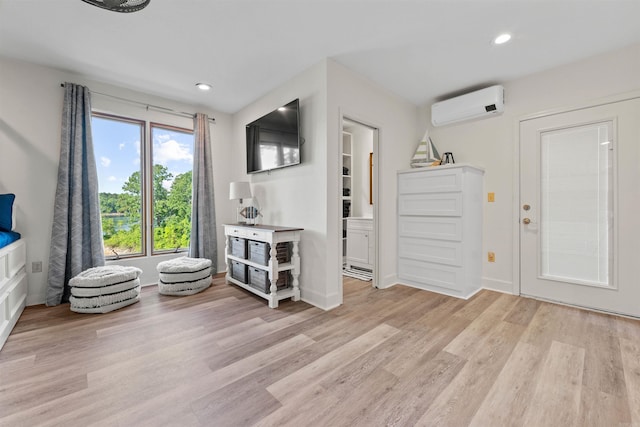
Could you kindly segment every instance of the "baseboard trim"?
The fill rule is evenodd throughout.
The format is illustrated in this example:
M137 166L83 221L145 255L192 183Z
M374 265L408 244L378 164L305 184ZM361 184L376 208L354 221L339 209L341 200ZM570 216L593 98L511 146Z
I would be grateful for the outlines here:
M406 281L398 281L396 284L402 285L429 292L433 292L439 294L462 299L466 300L470 298L478 292L484 288L480 287L467 295L459 294L461 293L456 294L456 292L445 288L430 285L428 285L432 287L428 289L419 284Z
M301 300L305 302L323 310L328 311L341 305L340 297L337 293L327 296L311 290L301 288Z
M483 277L482 278L482 288L489 290L513 295L513 285L511 281L508 281Z
M29 295L28 293L26 300L26 306L42 305L45 304L46 298L47 297L43 294Z
M397 275L393 274L392 275L388 275L382 279L381 283L375 285L379 289L386 289L398 284L398 280Z

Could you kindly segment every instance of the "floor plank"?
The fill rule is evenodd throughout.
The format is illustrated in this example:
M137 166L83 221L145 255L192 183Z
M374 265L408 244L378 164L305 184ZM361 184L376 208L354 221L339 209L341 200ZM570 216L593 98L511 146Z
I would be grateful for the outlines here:
M264 299L224 282L224 276L217 276L208 290L188 297L159 296L155 287L144 287L140 303L103 315L82 315L70 312L67 305L27 307L0 354L0 426L211 426L397 426L420 425L488 426L553 425L606 426L640 424L640 320L617 317L484 290L467 301L403 286L378 291L370 283L344 278L344 305L326 313L303 302L281 301L277 310L269 309Z
M581 348L559 342L553 341L539 373L536 389L525 416L523 425L532 426L547 426L552 425L577 426L580 418L579 411L581 404L581 390L585 350Z

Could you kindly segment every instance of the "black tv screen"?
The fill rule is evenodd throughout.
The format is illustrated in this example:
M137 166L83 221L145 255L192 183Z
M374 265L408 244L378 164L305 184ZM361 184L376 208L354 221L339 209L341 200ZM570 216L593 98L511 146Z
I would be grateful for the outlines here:
M299 106L299 98L246 125L247 173L255 173L300 164Z

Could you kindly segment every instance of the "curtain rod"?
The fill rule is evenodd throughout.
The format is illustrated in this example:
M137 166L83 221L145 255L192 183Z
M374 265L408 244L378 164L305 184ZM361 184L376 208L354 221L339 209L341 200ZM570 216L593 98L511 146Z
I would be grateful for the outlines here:
M148 104L133 100L99 92L94 91L90 91L91 93L134 104L145 107L147 110L151 109L157 111L178 116L192 118L196 115L195 114L179 111L174 110L170 108ZM209 117L209 121L213 123L217 123L214 117ZM62 83L59 85L64 88L66 84Z

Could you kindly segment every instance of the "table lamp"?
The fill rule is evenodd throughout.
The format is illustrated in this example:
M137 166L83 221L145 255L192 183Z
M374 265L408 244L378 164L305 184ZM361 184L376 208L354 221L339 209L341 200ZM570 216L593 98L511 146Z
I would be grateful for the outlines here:
M247 199L252 198L251 188L249 182L230 182L230 191L229 200L239 200L239 205L237 208L237 215L236 219L238 223L245 223L244 218L241 214L243 207L243 199Z

